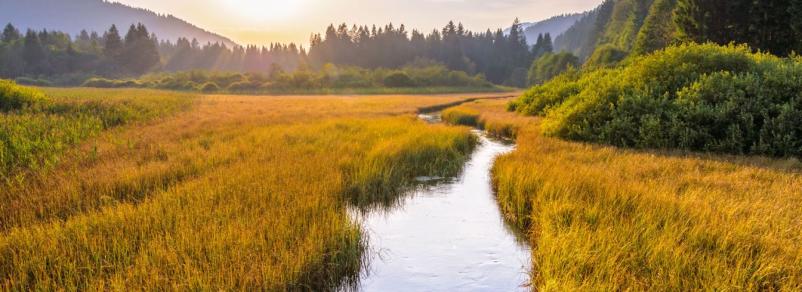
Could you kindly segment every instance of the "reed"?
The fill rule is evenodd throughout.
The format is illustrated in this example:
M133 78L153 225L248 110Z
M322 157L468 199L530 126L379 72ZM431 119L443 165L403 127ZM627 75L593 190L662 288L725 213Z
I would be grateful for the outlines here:
M250 96L207 96L197 98L189 109L149 120L106 129L64 151L63 159L50 170L35 172L28 180L0 191L0 287L5 290L127 290L132 288L152 290L327 290L353 283L363 263L364 239L360 228L347 213L353 202L383 201L389 193L373 191L401 189L418 175L443 175L458 169L471 151L476 139L464 128L425 124L412 117L418 108L461 100L460 96L327 96L260 97ZM71 89L55 89L50 94L80 105L116 91ZM172 94L157 91L125 90L130 96Z
M802 289L802 213L802 165L798 160L709 154L675 151L637 151L565 141L540 135L539 118L522 117L505 111L503 102L467 105L463 106L480 113L480 119L493 123L510 124L518 129L517 150L498 159L493 168L492 176L499 203L505 217L528 231L533 253L533 288L544 291L587 290L649 290L672 291L701 290L769 290L796 291Z

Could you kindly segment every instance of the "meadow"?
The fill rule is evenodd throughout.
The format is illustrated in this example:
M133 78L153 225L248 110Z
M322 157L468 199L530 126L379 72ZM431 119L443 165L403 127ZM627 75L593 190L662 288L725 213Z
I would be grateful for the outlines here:
M704 290L766 290L797 291L802 289L802 215L802 163L793 158L788 159L710 154L680 151L641 151L561 140L542 135L541 118L520 116L506 111L507 102L499 100L469 103L449 110L452 116L472 116L472 118L451 118L456 122L474 120L484 124L505 124L517 134L518 150L498 159L492 173L500 207L506 219L527 231L532 248L533 287L539 291L604 290L646 290L669 291Z
M456 174L477 141L466 128L431 125L417 120L413 115L419 108L457 101L472 95L448 96L203 96L138 89L113 90L83 89L48 89L42 94L54 105L46 108L82 109L77 116L98 119L94 130L54 150L31 153L38 160L56 156L47 168L13 168L5 173L25 173L24 178L7 183L0 193L0 286L5 290L126 290L130 289L209 290L246 290L329 289L353 282L360 270L366 241L359 225L347 214L349 208L374 204L390 200L420 175L447 176ZM74 110L34 113L21 110L3 113L4 118L44 115L72 120ZM103 119L108 111L114 112L120 118Z

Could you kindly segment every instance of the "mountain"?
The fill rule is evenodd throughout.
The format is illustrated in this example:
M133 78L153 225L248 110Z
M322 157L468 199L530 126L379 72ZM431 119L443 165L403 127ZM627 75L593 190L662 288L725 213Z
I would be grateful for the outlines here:
M562 34L575 24L579 20L587 13L578 13L574 14L569 14L556 16L542 21L521 23L524 31L528 44L533 45L537 39L538 35L547 33L551 34L552 38ZM506 28L505 34L509 34L510 28Z
M179 37L196 38L200 43L215 42L223 43L230 47L236 44L229 39L205 30L171 15L161 15L149 10L131 7L123 4L101 0L0 0L0 20L3 26L7 23L11 23L23 31L29 28L39 30L44 29L62 31L76 36L81 30L94 31L102 34L113 24L117 25L121 34L125 34L131 24L142 23L153 33L161 39L176 41Z

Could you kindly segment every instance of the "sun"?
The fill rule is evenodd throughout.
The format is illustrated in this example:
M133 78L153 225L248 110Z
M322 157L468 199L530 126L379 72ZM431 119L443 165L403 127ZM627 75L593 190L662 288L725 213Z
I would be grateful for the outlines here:
M241 17L245 20L253 22L269 22L279 20L287 20L297 15L300 11L304 4L305 0L224 0L227 9L231 10L233 14Z

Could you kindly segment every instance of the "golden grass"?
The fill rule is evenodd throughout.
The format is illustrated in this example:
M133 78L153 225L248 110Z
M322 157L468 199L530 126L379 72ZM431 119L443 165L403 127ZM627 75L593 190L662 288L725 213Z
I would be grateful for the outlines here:
M478 100L458 106L446 109L442 113L442 117L444 121L451 124L477 127L484 130L490 135L498 138L511 139L515 139L522 128L528 129L534 121L533 119L510 114L505 110L505 106L509 101L509 99L490 99L488 100Z
M518 128L518 150L498 159L493 170L493 178L501 208L506 218L528 229L533 251L533 284L538 290L553 291L578 290L648 290L671 291L702 290L772 290L799 291L802 287L802 164L793 159L788 160L655 151L633 151L564 141L540 135L538 120L504 112L504 101L494 101L481 104L465 104L464 108L481 112L480 118L492 123L507 123Z
M247 96L210 96L199 100L192 110L151 122L110 130L70 151L56 169L39 174L24 184L1 191L0 284L4 289L23 290L79 289L84 290L172 289L185 290L249 290L326 289L342 284L358 272L363 245L360 227L351 221L346 211L349 201L363 203L385 200L384 193L404 186L416 175L445 174L456 171L475 141L467 129L427 125L410 116L419 108L457 101L465 96L257 97Z

